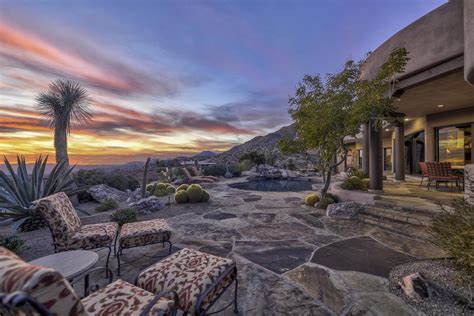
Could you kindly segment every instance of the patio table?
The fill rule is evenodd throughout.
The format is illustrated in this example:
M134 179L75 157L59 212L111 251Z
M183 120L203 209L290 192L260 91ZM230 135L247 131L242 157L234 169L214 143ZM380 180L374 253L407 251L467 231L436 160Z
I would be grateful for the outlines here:
M97 263L99 256L96 252L88 250L73 250L71 251L66 251L57 253L36 259L29 262L30 264L52 268L61 274L66 279L70 281L82 276L86 272L89 270ZM89 285L89 275L86 273L84 280L84 287L85 293Z

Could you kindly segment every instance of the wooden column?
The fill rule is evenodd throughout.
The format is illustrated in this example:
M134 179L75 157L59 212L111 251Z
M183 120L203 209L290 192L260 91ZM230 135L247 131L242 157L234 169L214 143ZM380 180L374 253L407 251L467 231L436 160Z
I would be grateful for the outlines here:
M395 144L394 148L395 168L395 179L398 181L405 181L405 152L404 137L405 139L404 130L404 124L405 123L401 122L396 125L395 130Z

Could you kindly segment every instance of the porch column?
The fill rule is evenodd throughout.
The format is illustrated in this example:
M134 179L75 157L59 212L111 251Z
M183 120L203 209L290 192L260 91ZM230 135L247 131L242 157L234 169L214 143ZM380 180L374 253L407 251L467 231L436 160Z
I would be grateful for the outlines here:
M370 171L369 168L369 129L368 124L363 124L362 127L363 136L362 145L362 171L368 175Z
M369 187L371 192L383 192L383 136L382 127L375 127L375 123L372 119L369 124L369 162L369 168L370 182Z
M405 181L405 168L404 137L405 139L404 130L404 124L405 123L401 122L396 125L395 130L395 144L394 148L395 168L395 180L400 181Z

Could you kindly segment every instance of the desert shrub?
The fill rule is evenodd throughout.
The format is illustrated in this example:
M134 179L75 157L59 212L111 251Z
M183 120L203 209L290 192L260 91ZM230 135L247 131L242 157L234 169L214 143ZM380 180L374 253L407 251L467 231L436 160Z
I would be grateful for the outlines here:
M261 154L254 151L243 154L240 158L239 161L249 160L253 165L256 165L265 164L266 159L264 154Z
M318 202L320 198L318 194L314 193L311 193L305 197L304 202L306 205L313 206Z
M201 202L208 202L210 198L210 196L208 192L209 191L204 190L202 191Z
M182 190L186 191L188 187L188 185L186 184L182 184L175 190L178 191L184 191Z
M121 226L126 223L135 222L137 221L137 213L134 209L130 208L125 208L127 209L122 209L115 212L111 215L111 219L116 222Z
M104 212L118 207L118 203L113 199L111 198L107 198L101 202L100 205L95 208L96 211L100 212Z
M240 162L240 170L243 171L249 171L254 165L250 160L246 159L241 161Z
M188 201L188 196L186 190L178 190L175 195L175 199L176 203L180 204L189 202Z
M354 176L357 177L361 179L368 178L368 174L365 173L361 170L356 168L350 168L347 173L349 178L350 177Z
M469 204L467 200L461 198L455 200L450 204L450 208L443 207L443 212L434 218L430 231L433 238L433 242L451 255L458 266L470 277L474 276L474 206Z
M326 209L328 205L336 203L335 202L335 200L330 196L326 195L326 196L320 199L318 203L317 207L321 209Z
M25 243L25 241L16 235L10 235L8 236L0 236L0 246L6 248L15 253L16 253L20 250L21 250Z
M191 184L186 191L188 196L189 202L194 203L200 202L201 201L202 193L202 187L198 184Z
M363 182L359 177L355 176L350 176L349 178L345 179L341 186L343 189L350 190L366 190L366 187Z
M106 185L122 191L126 191L127 189L133 191L140 186L139 181L135 178L129 175L120 172L116 170L112 171L108 171L103 169L94 169L90 170L80 170L72 174L74 181L79 188L88 187L100 184L104 184ZM78 194L79 200L92 200L92 197L86 192L82 192Z

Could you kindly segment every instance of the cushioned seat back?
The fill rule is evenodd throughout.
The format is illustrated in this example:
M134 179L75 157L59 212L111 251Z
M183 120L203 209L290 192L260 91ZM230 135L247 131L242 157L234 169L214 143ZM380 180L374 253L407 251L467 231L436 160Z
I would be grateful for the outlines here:
M80 316L87 315L83 305L71 286L57 271L45 267L35 266L25 262L7 249L0 247L0 292L9 294L17 291L21 291L42 305L53 315L76 315Z
M75 232L79 230L81 226L81 222L72 204L67 195L63 192L60 192L35 201L32 203L36 206L37 210L44 218L48 223L55 242L66 242Z

